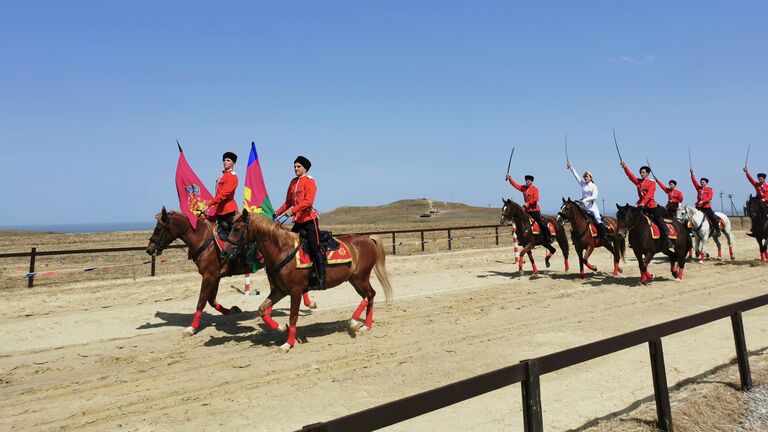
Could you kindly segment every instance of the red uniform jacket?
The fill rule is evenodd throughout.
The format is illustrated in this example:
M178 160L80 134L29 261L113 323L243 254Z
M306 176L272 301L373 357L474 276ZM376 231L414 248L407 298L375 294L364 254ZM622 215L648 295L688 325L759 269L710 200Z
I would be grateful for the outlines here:
M712 188L708 186L704 187L700 186L699 182L696 180L695 175L691 172L691 179L693 184L697 191L697 201L695 206L701 208L711 208L711 201L714 195Z
M517 183L510 177L509 181L512 186L523 193L525 204L524 208L527 212L534 211L540 211L540 208L538 204L539 197L539 193L538 189L535 185L531 184L531 186L521 185Z
M657 179L656 181L663 191L668 194L668 199L669 203L679 204L682 203L684 198L682 193L678 188L673 189L666 187L661 181Z
M636 177L627 166L624 166L624 171L632 183L636 185L639 198L635 205L644 206L648 208L656 208L657 204L655 200L656 183L648 178L641 180Z
M281 215L289 208L293 209L293 223L301 223L313 220L318 218L318 214L313 208L313 206L317 190L316 184L313 178L308 175L294 178L291 182L288 189L285 203L276 211L275 215Z
M224 171L221 177L217 180L215 197L210 201L207 204L209 208L214 208L214 215L220 215L238 211L237 203L234 199L234 195L238 184L238 179L236 175L233 171Z
M757 195L760 199L766 203L768 203L768 181L761 184L752 177L748 171L746 173L747 178L756 190Z

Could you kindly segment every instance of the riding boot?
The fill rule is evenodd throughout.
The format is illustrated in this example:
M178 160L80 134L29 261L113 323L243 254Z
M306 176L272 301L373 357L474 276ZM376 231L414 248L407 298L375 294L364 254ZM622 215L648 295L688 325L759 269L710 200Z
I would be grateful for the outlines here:
M318 285L317 289L321 290L325 290L327 288L326 277L326 266L327 266L325 253L321 249L319 253L314 254L313 258L313 262L315 267L316 274L318 281Z
M711 222L711 236L714 237L719 237L721 232L720 233L720 229L719 225L720 221L719 218L715 218L715 220Z
M607 238L607 233L605 225L601 221L601 223L596 224L598 239L600 243L600 245L605 245L608 243Z

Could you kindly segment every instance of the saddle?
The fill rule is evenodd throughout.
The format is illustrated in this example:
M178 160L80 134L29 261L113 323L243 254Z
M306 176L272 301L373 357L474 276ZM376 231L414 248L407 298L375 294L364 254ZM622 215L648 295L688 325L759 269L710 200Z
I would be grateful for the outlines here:
M660 239L660 229L647 215L643 215L645 218L651 230L651 235L653 239ZM669 239L678 239L678 231L676 226L670 221L664 219L664 222L667 226L669 230Z
M533 220L534 219L529 216L528 217L531 228L531 232L536 235L541 233L540 228L538 223ZM554 225L551 221L546 221L549 231L552 236L556 236L557 235L555 226Z
M321 247L326 254L329 252L334 251L340 248L341 246L340 242L335 239L330 231L322 231L322 229L319 233L319 239ZM302 230L299 234L301 241L301 249L305 254L309 254L309 249L308 244L306 238L306 232Z

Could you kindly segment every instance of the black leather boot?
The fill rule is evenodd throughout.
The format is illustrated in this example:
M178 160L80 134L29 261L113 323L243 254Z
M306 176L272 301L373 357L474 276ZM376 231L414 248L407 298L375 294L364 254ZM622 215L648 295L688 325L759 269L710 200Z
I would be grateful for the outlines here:
M326 277L326 266L327 266L325 253L321 251L315 254L313 258L313 262L315 267L316 274L318 279L318 285L317 289L321 290L325 290L327 288Z
M607 238L607 232L604 223L598 223L600 224L596 224L598 239L601 245L605 245L608 243Z

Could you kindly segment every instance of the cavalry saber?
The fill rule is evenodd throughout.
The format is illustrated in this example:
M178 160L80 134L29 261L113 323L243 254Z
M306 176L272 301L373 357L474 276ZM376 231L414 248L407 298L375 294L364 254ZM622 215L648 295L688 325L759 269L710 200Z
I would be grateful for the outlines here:
M688 153L689 163L689 167L692 171L692 161L691 157L690 146L688 146Z
M653 176L654 180L658 180L652 168L647 156L646 157L646 163L650 170L651 175Z
M623 161L623 159L620 152L616 137L615 130L614 128L613 130L613 137L615 145L620 161Z
M567 162L570 162L570 160L568 152L567 137L567 132L565 135L565 150Z
M515 148L514 146L509 157L507 172L507 175L509 175L510 170L511 166L511 162L513 154L514 154ZM505 179L506 181L506 176Z
M750 154L751 142L748 146L748 148L745 163L745 168L748 164L749 154Z

